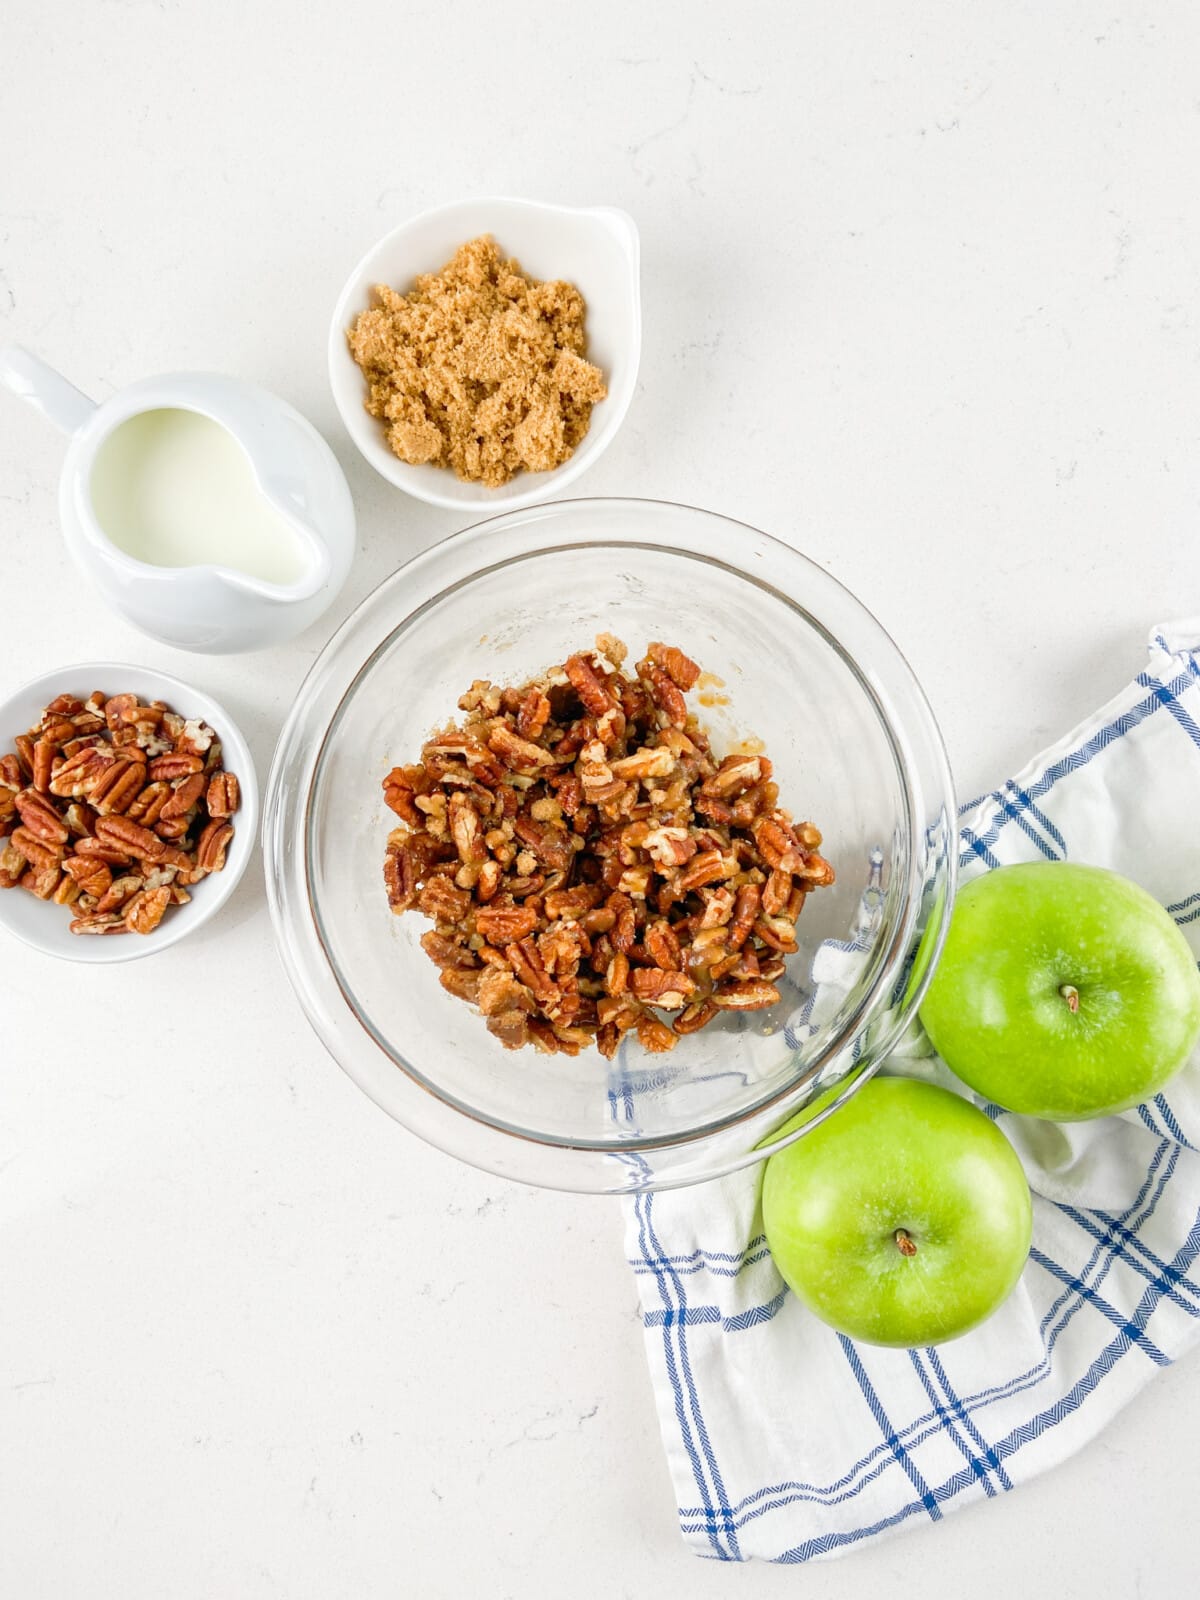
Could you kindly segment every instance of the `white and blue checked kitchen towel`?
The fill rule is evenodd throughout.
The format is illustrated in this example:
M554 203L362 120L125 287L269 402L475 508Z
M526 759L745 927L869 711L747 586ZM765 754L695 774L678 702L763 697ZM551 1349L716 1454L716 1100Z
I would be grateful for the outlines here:
M1060 1127L988 1109L1018 1148L1035 1194L1033 1249L1023 1280L1003 1308L980 1330L938 1349L892 1351L857 1345L820 1324L788 1294L766 1248L759 1205L760 1167L696 1188L627 1199L627 1252L638 1281L646 1345L683 1536L697 1554L719 1559L800 1562L830 1555L1002 1492L1054 1465L1084 1445L1156 1373L1200 1338L1200 1050L1161 1096L1122 1117ZM1139 882L1167 906L1200 955L1200 625L1200 619L1155 631L1146 670L1093 718L993 793L962 809L960 862L965 876L1024 859L1065 858L1114 868ZM886 1068L939 1079L959 1089L916 1029Z

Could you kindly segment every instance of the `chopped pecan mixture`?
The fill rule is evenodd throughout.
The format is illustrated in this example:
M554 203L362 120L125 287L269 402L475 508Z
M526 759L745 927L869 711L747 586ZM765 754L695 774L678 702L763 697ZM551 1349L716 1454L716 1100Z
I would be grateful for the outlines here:
M0 757L0 888L19 888L73 909L72 934L152 933L170 906L188 902L188 889L209 872L222 870L239 800L238 778L223 769L221 746L213 730L201 721L184 719L161 702L142 704L134 694L106 697L97 691L85 702L66 694L52 701L34 727L14 739L14 751Z
M593 1042L609 1058L632 1029L646 1051L664 1052L726 1011L759 1010L777 1004L786 955L796 950L795 924L809 892L835 881L816 827L780 809L770 761L763 755L734 754L718 762L685 699L700 670L681 650L653 642L631 675L624 672L625 645L601 634L593 651L580 653L518 690L477 681L458 703L467 716L427 740L419 763L394 768L383 781L386 802L402 822L389 836L383 874L392 911L420 910L435 926L420 941L450 993L477 1006L502 1045L575 1055Z

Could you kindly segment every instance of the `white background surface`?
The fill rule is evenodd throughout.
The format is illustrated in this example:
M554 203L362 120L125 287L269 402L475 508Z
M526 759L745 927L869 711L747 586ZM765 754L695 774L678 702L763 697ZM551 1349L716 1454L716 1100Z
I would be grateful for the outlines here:
M614 4L541 6L314 0L7 0L0 12L0 336L28 343L97 397L153 371L209 366L277 389L328 434L348 473L360 514L360 555L334 612L293 647L245 659L197 659L153 645L107 614L67 561L56 530L55 483L64 444L32 413L0 397L3 687L74 659L112 657L163 665L227 700L265 768L289 699L332 626L393 567L458 525L376 479L338 428L323 373L326 319L345 274L374 238L417 209L474 192L626 206L643 229L645 344L640 388L621 436L579 490L680 498L736 515L796 542L876 609L914 663L942 722L963 797L989 786L1131 676L1151 622L1199 608L1196 539L1200 461L1200 20L1191 4ZM258 868L212 927L150 962L106 972L56 965L9 944L0 957L0 1593L25 1600L97 1595L372 1600L381 1597L859 1596L1176 1595L1192 1582L1200 1367L1172 1369L1079 1460L1006 1499L807 1573L702 1564L678 1542L615 1204L509 1188L420 1146L358 1093L309 1035L274 957Z

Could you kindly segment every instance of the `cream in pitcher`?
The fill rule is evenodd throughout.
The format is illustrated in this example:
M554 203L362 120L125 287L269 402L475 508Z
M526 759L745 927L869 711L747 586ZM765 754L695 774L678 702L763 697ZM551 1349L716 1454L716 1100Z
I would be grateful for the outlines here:
M156 566L176 568L215 563L279 585L295 584L304 574L309 563L294 528L261 494L246 454L228 431L205 415L174 406L139 413L117 426L100 447L91 474L91 503L102 528L115 545L137 560Z
M14 345L0 350L0 381L71 435L60 484L61 527L70 553L115 610L151 636L179 648L215 653L261 649L294 636L315 621L336 596L346 577L355 547L355 517L348 486L329 445L292 406L255 385L217 374L183 373L141 380L98 406L30 352Z

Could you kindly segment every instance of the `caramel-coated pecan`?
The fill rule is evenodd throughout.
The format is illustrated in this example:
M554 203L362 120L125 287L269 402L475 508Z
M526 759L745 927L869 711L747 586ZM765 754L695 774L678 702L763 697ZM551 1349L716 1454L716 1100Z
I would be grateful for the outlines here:
M457 888L447 877L439 875L430 878L417 897L417 903L422 912L436 922L457 923L465 917L471 905L471 897L468 891Z
M522 699L517 716L517 733L523 740L534 741L538 739L550 718L551 708L550 701L540 689L532 687Z
M538 923L538 912L529 906L498 907L489 905L478 910L475 915L476 931L489 943L497 946L515 944L536 930Z
M651 662L643 663L641 670L654 703L674 728L682 729L687 725L687 708L683 693L664 670Z
M532 770L557 764L557 758L555 754L516 734L506 724L498 722L492 728L488 737L488 745L506 767L518 772Z
M684 692L691 691L700 676L700 669L697 663L683 653L679 648L652 641L647 648L647 658L665 671L677 687Z
M616 701L600 677L593 663L583 654L576 654L567 660L564 670L583 707L594 716L600 717L616 707Z
M710 998L691 1003L673 1019L672 1028L677 1034L686 1035L696 1032L707 1026L719 1013L719 1009Z
M673 1049L678 1042L679 1037L668 1025L647 1012L638 1018L636 1026L639 1044L649 1053L664 1053Z
M781 998L779 990L771 983L760 979L751 981L729 980L720 984L711 997L714 1005L720 1009L741 1010L754 1010L768 1008L777 1004Z

